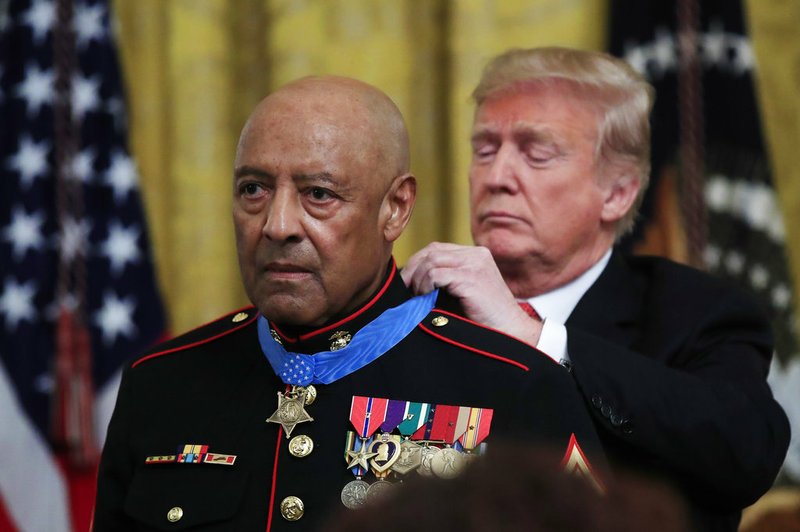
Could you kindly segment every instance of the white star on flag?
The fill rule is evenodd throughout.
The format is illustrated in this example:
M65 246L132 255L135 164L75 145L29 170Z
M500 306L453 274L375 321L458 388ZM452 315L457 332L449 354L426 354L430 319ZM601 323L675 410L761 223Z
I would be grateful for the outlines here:
M76 33L76 43L79 49L84 49L93 40L99 40L105 36L103 24L103 17L105 13L104 6L100 4L89 6L82 4L77 4L74 19L74 25Z
M16 206L13 211L11 223L3 230L4 239L12 244L14 258L18 260L24 257L27 250L38 250L42 248L44 241L42 234L42 226L45 220L43 212L35 212L29 215L23 208Z
M45 139L38 143L34 142L29 136L23 136L20 140L17 152L9 158L7 167L19 173L22 186L26 189L29 189L35 178L44 176L48 170L48 162L47 157L50 150L50 144Z
M657 69L658 77L675 68L677 63L676 50L676 42L671 32L667 28L661 27L656 29L655 36L655 40L652 51Z
M30 26L33 33L34 42L38 43L42 43L53 26L55 21L55 6L53 0L34 0L30 8L23 16L23 21Z
M741 75L750 73L756 65L756 59L749 39L745 37L733 37L732 49L734 50L733 69L736 74Z
M107 239L102 243L101 248L102 254L109 259L111 266L111 270L114 276L118 276L123 271L126 264L140 261L140 253L138 241L141 232L139 227L136 224L126 228L118 221L112 221L109 226L109 234Z
M3 315L7 330L12 331L17 328L20 321L33 321L36 315L33 303L33 298L36 292L35 283L31 281L21 284L10 278L6 278L2 295L0 295L0 313Z
M132 337L136 332L136 327L132 318L136 305L132 295L122 299L118 298L117 295L111 292L106 292L104 296L102 308L94 314L94 322L102 330L103 340L106 345L110 345L114 343L119 336Z
M87 113L93 111L97 110L100 102L99 87L100 89L100 80L98 76L87 77L79 74L73 76L72 85L71 103L73 115L76 120L82 120Z
M105 183L112 187L115 201L119 203L125 200L129 192L137 187L137 173L136 166L133 160L123 152L115 151L111 157L111 162L108 169L105 174Z
M17 86L16 95L26 100L28 117L35 116L40 112L43 105L48 104L52 104L54 97L54 76L52 70L43 70L34 64L27 64L25 71L25 79Z
M727 37L722 24L718 19L710 23L708 31L701 35L702 49L702 56L707 65L720 66L727 62L727 52L728 46L727 41Z

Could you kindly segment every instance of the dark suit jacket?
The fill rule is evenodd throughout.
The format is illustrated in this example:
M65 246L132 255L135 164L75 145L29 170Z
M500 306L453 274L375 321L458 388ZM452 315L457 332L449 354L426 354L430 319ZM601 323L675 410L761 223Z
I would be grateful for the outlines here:
M624 257L615 252L604 272L579 302L567 322L568 350L573 366L573 375L591 409L610 462L665 478L688 497L698 528L710 530L736 530L742 508L756 501L771 485L784 458L789 440L789 425L783 410L774 400L765 379L772 355L772 342L769 324L751 299L736 288L706 274L657 257Z
M344 460L345 433L351 428L348 418L352 395L359 395L451 405L494 408L488 447L499 438L515 438L554 447L563 455L573 434L595 468L604 469L604 459L592 420L572 378L565 369L526 344L447 313L434 310L403 341L365 367L330 384L317 386L318 398L306 409L315 421L297 425L291 435L306 434L314 440L314 451L304 459L290 456L281 426L264 422L277 408L277 393L286 389L265 358L258 343L255 311L248 308L246 320L233 324L231 314L156 348L125 370L101 462L94 526L95 532L143 530L217 530L222 531L309 530L322 526L330 511L341 510L340 491L353 477ZM311 353L328 348L333 330L346 330L353 334L387 308L393 307L410 297L393 268L384 293L373 303L357 311L331 330L307 331L300 337L284 334L284 342L291 351ZM174 463L145 464L147 456L172 455L185 444L208 445L208 452L237 456L234 465ZM296 523L283 520L279 506L288 494L303 499L306 514ZM178 522L168 522L168 511L179 506L184 514ZM439 320L433 322L438 315L448 318L446 326Z

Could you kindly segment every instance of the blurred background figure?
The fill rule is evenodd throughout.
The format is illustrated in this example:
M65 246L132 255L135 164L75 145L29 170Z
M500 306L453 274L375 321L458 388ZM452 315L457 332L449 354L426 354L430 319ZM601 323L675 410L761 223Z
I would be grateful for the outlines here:
M410 530L448 532L481 532L489 530L499 532L630 532L646 530L650 532L686 532L690 530L683 501L677 494L658 484L636 476L621 476L609 482L604 493L600 493L583 479L563 473L548 451L500 443L492 444L486 455L470 463L461 476L450 480L413 476L399 485L385 497L357 511L344 512L332 519L326 530L333 532L400 532Z

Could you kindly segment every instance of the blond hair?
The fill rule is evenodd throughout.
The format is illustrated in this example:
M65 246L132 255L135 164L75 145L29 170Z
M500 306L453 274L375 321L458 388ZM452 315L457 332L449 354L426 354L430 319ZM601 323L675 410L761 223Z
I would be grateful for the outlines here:
M649 115L654 101L654 88L625 61L605 53L556 47L530 49L511 49L490 61L484 69L482 76L472 95L478 107L489 97L499 92L520 88L527 83L544 83L555 80L563 80L575 85L580 90L591 92L602 112L602 117L599 123L595 157L598 162L633 164L640 180L640 188L634 204L617 226L617 236L623 235L632 228L645 191L649 182L650 166L650 132Z

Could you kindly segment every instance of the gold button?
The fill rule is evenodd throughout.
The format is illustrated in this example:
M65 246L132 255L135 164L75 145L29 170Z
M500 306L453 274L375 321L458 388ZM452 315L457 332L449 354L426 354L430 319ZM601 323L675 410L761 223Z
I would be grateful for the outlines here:
M282 517L289 521L296 521L303 517L304 513L304 505L301 499L295 496L288 496L281 501L280 508Z
M244 312L240 312L233 316L232 321L234 323L238 323L248 318L248 314Z
M167 517L168 521L173 523L179 521L183 516L183 511L181 507L176 507L171 508L168 512Z
M447 317L443 316L440 315L433 318L431 324L437 327L441 327L446 325L449 321Z
M304 435L297 435L290 440L288 447L290 454L295 457L302 458L308 456L313 451L314 443L311 437Z

